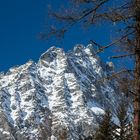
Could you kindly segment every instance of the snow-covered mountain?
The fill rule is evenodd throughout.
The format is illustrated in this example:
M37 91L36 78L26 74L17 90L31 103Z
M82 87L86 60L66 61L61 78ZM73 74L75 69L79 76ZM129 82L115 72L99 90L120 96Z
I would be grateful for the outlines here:
M100 60L95 54L93 49L91 45L85 47L81 45L76 45L73 50L67 53L64 52L63 49L52 47L42 55L37 63L30 61L23 65L19 67L14 67L9 70L6 74L1 73L0 76L0 140L47 140L51 139L64 140L79 140L79 137L87 137L93 134L95 130L98 125L98 121L106 108L110 108L114 112L120 98L117 88L117 84L111 82L106 79L107 75L112 71L112 66L103 64Z

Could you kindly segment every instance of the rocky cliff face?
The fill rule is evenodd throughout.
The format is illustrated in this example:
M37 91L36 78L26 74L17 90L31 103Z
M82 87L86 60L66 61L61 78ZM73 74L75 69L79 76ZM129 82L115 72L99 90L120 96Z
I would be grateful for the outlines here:
M64 140L79 140L79 137L87 137L93 134L95 130L98 125L98 121L106 108L110 108L114 112L120 98L120 95L118 94L117 85L105 79L105 78L109 72L110 67L104 65L94 53L91 45L84 47L78 44L73 51L66 53L60 48L51 47L48 51L41 55L41 56L37 64L31 61L19 67L12 68L5 74L0 74L0 139L5 140L47 140L51 139Z

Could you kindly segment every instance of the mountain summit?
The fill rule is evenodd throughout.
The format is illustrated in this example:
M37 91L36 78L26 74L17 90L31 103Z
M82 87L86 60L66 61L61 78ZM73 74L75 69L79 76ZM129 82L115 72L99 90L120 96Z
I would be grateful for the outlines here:
M30 61L23 65L19 67L13 67L5 74L0 74L0 139L5 140L75 140L79 140L80 137L86 138L94 133L99 121L100 117L103 115L106 108L110 108L114 113L117 105L120 99L120 95L118 94L117 85L113 82L111 82L106 79L107 75L111 72L112 68L110 65L106 65L101 62L98 56L95 55L94 50L90 44L86 47L80 45L76 45L72 51L65 53L62 49L58 48L52 47L43 54L41 56L38 63Z

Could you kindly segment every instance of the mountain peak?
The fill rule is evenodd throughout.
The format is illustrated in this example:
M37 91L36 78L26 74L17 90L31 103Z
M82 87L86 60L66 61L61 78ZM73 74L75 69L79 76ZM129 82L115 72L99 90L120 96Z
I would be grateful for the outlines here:
M42 54L37 64L32 61L30 61L23 65L19 67L15 67L10 69L8 74L0 76L0 111L1 115L0 120L4 120L3 121L0 126L0 139L6 140L10 137L10 140L28 140L26 139L35 140L40 139L44 140L46 139L50 139L54 137L59 140L61 139L61 136L65 136L65 140L78 140L81 136L85 138L95 133L95 129L98 125L98 121L104 113L105 108L109 107L114 111L120 99L119 95L115 92L113 82L112 84L107 80L105 78L107 72L103 69L101 64L98 58L95 54L91 44L86 47L82 45L76 45L73 50L73 51L66 53L60 48L52 47Z

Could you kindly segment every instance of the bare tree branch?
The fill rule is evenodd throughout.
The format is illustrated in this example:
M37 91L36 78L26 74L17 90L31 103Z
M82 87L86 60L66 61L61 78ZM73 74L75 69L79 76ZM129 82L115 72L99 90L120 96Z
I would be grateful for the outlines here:
M109 57L110 59L115 58L120 58L133 56L136 54L134 53L130 53L132 54L125 54L117 56L113 56Z
M98 48L98 49L96 53L98 54L99 53L104 51L104 49L106 49L118 43L125 38L130 35L136 32L134 31L131 32L127 34L126 34L120 38L118 39L117 39L109 44L105 46L103 46L99 44L92 40L90 40L91 43L99 47Z

